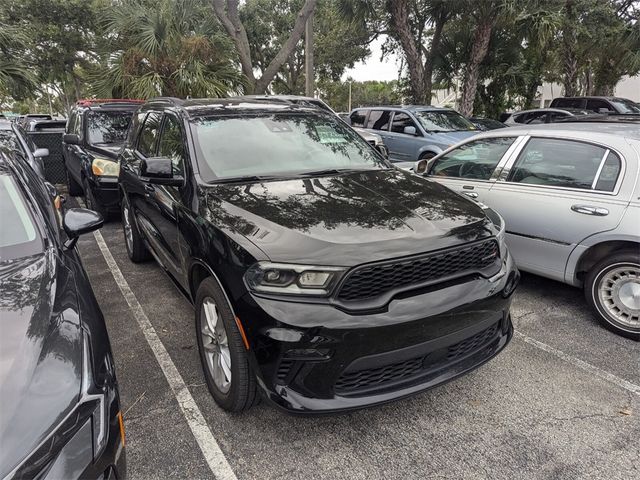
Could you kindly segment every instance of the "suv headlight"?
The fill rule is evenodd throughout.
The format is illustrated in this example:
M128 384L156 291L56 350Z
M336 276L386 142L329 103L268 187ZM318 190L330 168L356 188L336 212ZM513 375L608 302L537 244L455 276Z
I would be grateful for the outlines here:
M94 175L99 176L118 176L120 167L118 163L108 159L100 158L95 158L92 162L92 171Z
M324 296L328 295L346 269L342 267L313 266L264 262L259 262L250 267L244 275L247 286L252 290L258 292L288 294Z

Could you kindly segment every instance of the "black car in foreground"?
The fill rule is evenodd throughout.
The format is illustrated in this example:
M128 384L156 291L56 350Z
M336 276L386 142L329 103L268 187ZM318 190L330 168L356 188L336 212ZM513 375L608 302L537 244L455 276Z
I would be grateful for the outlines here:
M0 232L0 317L2 324L0 339L0 479L74 479L78 478L123 479L125 474L124 432L114 365L105 323L74 245L79 235L99 228L103 221L98 213L83 209L62 210L60 197L55 196L55 189L42 181L18 154L0 148L0 217L2 221Z
M143 103L139 100L107 99L79 100L70 112L63 138L63 153L67 175L69 193L73 196L84 195L87 207L98 212L106 218L110 213L119 211L119 194L117 181L119 166L116 161L118 152L124 142L133 112Z
M454 378L486 362L504 348L511 338L510 301L519 276L504 243L504 227L498 215L432 181L396 169L344 122L318 109L282 103L240 99L185 100L159 99L147 103L136 113L127 143L120 156L124 237L130 258L135 262L154 257L195 305L195 331L207 385L216 402L223 408L235 412L251 407L258 390L273 403L293 413L333 412L383 403L418 392Z

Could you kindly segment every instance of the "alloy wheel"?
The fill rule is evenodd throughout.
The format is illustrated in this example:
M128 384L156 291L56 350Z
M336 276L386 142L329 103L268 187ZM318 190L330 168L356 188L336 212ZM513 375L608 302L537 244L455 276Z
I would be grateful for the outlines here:
M126 243L129 251L133 251L133 236L132 229L130 221L128 205L127 207L126 203L123 207L123 225L125 236Z
M202 324L201 336L207 367L211 375L216 386L220 392L225 394L229 391L231 384L231 358L228 341L227 333L222 318L220 318L217 306L211 297L206 297L202 304L201 318L205 320Z
M597 292L599 301L602 306L613 319L624 327L636 329L640 327L640 265L627 264L623 264L610 269L600 279L597 286Z

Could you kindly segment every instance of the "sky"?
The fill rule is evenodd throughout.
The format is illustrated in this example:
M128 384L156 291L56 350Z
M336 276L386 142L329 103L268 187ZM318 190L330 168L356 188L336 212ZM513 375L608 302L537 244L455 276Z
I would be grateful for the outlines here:
M389 55L382 61L380 61L381 53L381 48L386 38L382 37L375 40L371 45L371 55L362 62L356 63L352 69L347 69L341 78L345 80L350 77L357 81L375 80L384 81L394 80L398 78L398 69L400 65L400 61L394 53Z

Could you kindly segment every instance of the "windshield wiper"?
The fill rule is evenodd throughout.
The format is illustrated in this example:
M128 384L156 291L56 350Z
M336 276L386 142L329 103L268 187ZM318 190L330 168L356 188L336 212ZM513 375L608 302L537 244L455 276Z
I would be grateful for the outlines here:
M293 177L289 176L280 175L282 176L270 175L248 175L246 176L228 177L224 178L216 179L208 183L215 184L242 183L256 183L264 181L270 181L284 179L289 179Z
M312 171L301 172L300 176L307 177L319 176L328 175L335 175L344 173L361 172L374 170L378 169L354 168L330 168L328 169L324 169L320 170Z

